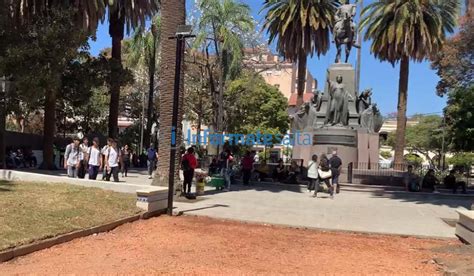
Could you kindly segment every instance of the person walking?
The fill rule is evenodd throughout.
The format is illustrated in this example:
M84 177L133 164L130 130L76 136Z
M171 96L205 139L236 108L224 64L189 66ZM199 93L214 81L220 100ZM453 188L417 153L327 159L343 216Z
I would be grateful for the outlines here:
M106 154L105 166L106 174L106 181L110 181L111 175L113 178L114 182L119 182L119 172L120 152L118 148L117 149L117 144L114 139L110 138L108 140L108 148Z
M78 175L78 170L80 166L80 162L82 159L81 154L82 156L81 151L79 147L80 139L78 138L74 138L72 143L69 144L66 148L64 162L64 168L67 169L67 173L68 177L72 178L76 178Z
M122 172L122 177L127 177L128 171L129 167L130 169L131 159L131 151L128 145L125 145L122 150L122 158L123 162L122 169L121 174Z
M82 142L79 147L82 155L82 159L80 161L80 165L78 171L78 178L83 179L84 179L88 169L88 164L87 164L89 148L89 142L87 137L84 137Z
M107 144L101 149L101 153L102 171L102 180L106 180L107 173L106 166L106 156L109 148L108 141Z
M244 157L241 162L243 179L243 185L248 186L250 181L251 175L253 169L254 159L250 151L247 151Z
M318 165L317 163L318 157L315 153L311 159L308 163L307 172L307 176L309 180L308 186L308 190L310 193L313 189L316 196L319 188L318 173Z
M336 193L337 195L340 191L339 177L342 169L342 160L338 157L337 152L338 151L333 151L332 156L329 161L330 169L331 167L332 177L332 184L336 189Z
M99 145L99 139L100 138L96 137L93 140L92 145L93 146L89 147L88 158L87 162L88 166L88 171L90 181L91 180L96 180L98 174L103 164L102 161L102 156Z
M197 160L194 154L194 148L191 147L187 149L187 151L183 156L181 161L181 165L183 172L184 179L183 184L183 188L182 195L190 194L191 192L192 182L194 175L194 171L197 166Z
M149 177L149 179L151 179L154 177L152 176L155 169L156 163L158 157L156 149L154 147L153 143L151 143L149 148L147 150L147 165Z
M334 195L334 191L332 183L331 185L332 172L329 165L329 161L324 153L323 155L322 153L318 169L318 183L323 182L327 185L331 197L332 199ZM315 194L312 196L317 197L317 191L315 188Z

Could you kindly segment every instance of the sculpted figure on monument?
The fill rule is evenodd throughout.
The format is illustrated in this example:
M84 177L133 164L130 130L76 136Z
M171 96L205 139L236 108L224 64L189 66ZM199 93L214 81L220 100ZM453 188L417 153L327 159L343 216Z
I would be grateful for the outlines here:
M333 34L337 49L337 53L335 62L340 64L341 60L342 45L346 44L346 54L345 63L347 63L352 47L360 47L356 43L356 26L354 22L354 19L356 15L356 4L350 4L350 0L345 0L344 4L340 6L337 10L335 14L335 24L333 30ZM357 3L357 0L354 2Z
M357 111L360 115L361 114L370 106L372 102L371 100L372 92L372 88L362 91L358 98L357 103Z
M361 113L360 122L361 127L367 129L369 133L378 133L380 130L383 124L383 119L381 114L379 110L378 109L376 104L372 104L374 105L371 105Z
M308 120L308 116L310 108L310 104L304 103L306 104L301 105L299 110L294 114L290 115L291 129L294 131L302 131L306 127Z
M305 130L313 130L317 128L317 120L318 116L317 116L320 109L322 100L320 95L320 91L316 90L313 90L313 96L310 102L308 103L309 107L307 124L306 125Z
M336 77L336 82L328 80L329 94L329 103L326 118L325 124L327 125L348 126L349 100L354 100L348 91L347 91L343 82L343 77L340 75Z

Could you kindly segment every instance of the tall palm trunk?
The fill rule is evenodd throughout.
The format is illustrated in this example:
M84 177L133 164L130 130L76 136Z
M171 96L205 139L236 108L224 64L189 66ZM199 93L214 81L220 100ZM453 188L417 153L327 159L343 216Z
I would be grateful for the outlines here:
M302 52L299 57L298 62L298 77L297 84L298 82L297 89L297 107L301 106L303 104L304 100L304 93L306 80L307 62L307 57L306 53Z
M156 55L154 53L151 59L149 67L149 87L148 100L147 119L146 132L144 136L144 145L146 146L150 145L151 139L150 140L151 134L151 130L153 122L154 102L154 91L155 81L154 83L155 72L156 62L155 64L156 59ZM152 48L155 49L155 47Z
M170 160L170 147L172 136L172 116L173 96L175 77L176 51L176 40L167 38L174 36L178 25L185 24L185 0L174 0L172 1L161 1L162 35L163 38L161 46L160 79L160 118L159 145L159 155L160 157L156 174L152 185L168 186L168 176ZM184 74L181 74L180 98L183 99L184 87ZM176 131L177 146L181 145L181 139L180 135L181 131ZM176 177L179 169L179 151L177 151L176 162ZM182 117L182 112L179 112L178 125L178 129L181 125ZM178 109L182 110L182 104Z
M6 91L1 91L3 92L0 101L0 154L0 162L1 166L0 169L5 169L6 167L6 143L5 139L6 131ZM0 85L0 90L3 90L1 86Z
M48 90L45 94L44 119L43 145L43 162L42 169L55 169L54 161L53 157L54 153L53 146L55 133L56 123L56 92L53 90ZM60 158L57 155L56 158ZM62 166L62 164L59 165Z
M112 39L112 64L111 68L110 91L109 118L108 125L108 129L109 137L117 138L118 134L118 121L119 111L120 89L120 77L122 69L121 48L121 43L123 39L124 33L124 22L123 11L119 14L118 10L112 12L110 19L109 34Z
M395 166L399 166L401 169L401 165L404 161L405 136L406 128L406 122L407 100L408 89L409 67L409 56L404 56L401 61L400 69L399 86L398 102L397 111L397 125L394 162Z

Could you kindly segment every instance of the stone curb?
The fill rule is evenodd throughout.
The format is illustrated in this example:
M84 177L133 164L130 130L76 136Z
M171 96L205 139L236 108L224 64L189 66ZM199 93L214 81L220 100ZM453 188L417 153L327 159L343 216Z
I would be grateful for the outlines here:
M113 222L85 229L79 230L43 240L30 244L24 245L10 249L0 252L0 263L8 261L20 256L22 256L60 244L68 242L74 239L85 237L93 234L111 231L112 230L121 225L139 220L140 219L146 219L163 214L167 210L149 213L140 213L132 216L117 220Z

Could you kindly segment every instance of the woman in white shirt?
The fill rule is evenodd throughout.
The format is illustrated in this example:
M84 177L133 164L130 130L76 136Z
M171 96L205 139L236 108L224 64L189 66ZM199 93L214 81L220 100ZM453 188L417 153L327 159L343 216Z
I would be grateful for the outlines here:
M312 160L309 161L307 169L307 176L309 180L308 186L308 190L310 193L313 189L316 196L319 187L318 174L318 165L317 163L318 157L315 153L312 157Z
M110 177L113 176L114 182L119 182L119 176L118 178L119 170L120 151L117 147L117 144L114 139L110 138L108 140L108 148L105 154L106 154L105 167L107 173L106 176L106 180L110 182Z
M93 140L93 143L91 147L89 147L87 155L88 161L88 169L89 179L94 180L96 180L99 171L102 166L102 162L101 153L99 146L99 138L95 137Z

